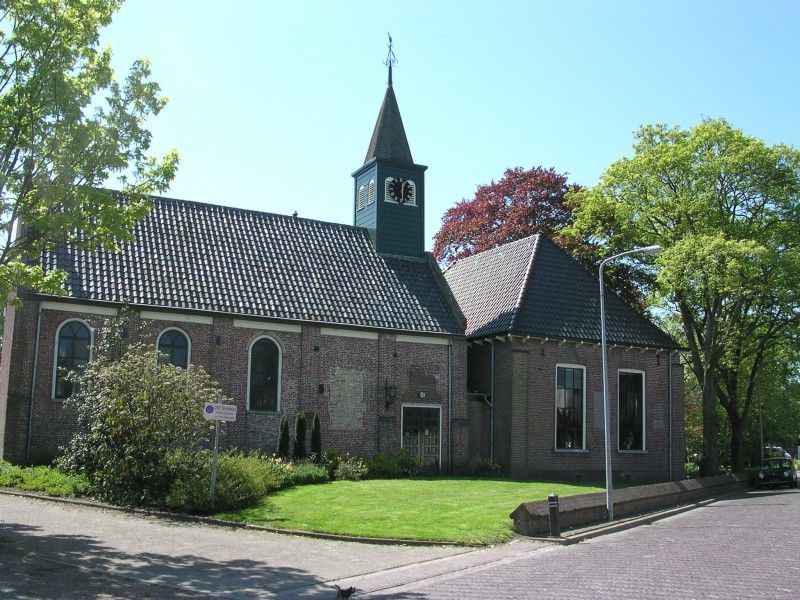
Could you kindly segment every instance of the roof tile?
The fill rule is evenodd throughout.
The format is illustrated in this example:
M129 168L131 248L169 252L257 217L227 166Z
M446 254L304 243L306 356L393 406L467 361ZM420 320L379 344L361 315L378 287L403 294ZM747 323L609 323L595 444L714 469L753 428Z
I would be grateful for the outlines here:
M66 243L41 255L42 266L48 271L58 267L69 274L64 288L74 298L137 304L381 328L456 334L463 333L425 259L380 255L375 250L365 229L294 217L156 197L152 212L135 227L132 240L122 244L120 252L86 251Z

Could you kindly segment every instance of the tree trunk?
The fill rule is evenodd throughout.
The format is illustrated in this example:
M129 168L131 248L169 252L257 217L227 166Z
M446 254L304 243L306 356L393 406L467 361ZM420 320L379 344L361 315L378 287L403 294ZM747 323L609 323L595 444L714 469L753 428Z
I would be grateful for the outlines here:
M716 413L717 397L715 381L711 371L707 369L703 384L703 457L701 463L701 475L706 476L717 475L719 468L716 444L717 432Z
M731 467L732 472L736 473L741 472L743 468L742 443L742 438L745 420L737 417L729 416L731 432L730 445Z

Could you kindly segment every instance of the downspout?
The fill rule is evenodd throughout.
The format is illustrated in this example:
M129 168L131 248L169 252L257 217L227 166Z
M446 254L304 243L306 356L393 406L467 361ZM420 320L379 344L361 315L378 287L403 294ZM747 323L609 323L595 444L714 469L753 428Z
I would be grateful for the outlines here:
M380 425L381 399L381 345L381 336L378 332L377 347L376 385L376 393L375 414L376 418L375 425L375 454L379 453L381 450L381 429Z
M448 345L448 471L452 472L452 339Z
M494 426L495 388L495 340L492 338L491 347L490 383L491 404L490 407L490 461L492 465L495 463L494 448Z
M668 481L672 481L673 475L673 393L672 370L672 352L668 351L668 403L669 407L668 424Z
M26 462L30 461L32 426L33 406L35 395L36 378L38 365L39 349L39 341L41 328L42 312L42 305L40 300L38 310L37 323L34 350L34 355L31 379L31 387L28 416L26 447Z

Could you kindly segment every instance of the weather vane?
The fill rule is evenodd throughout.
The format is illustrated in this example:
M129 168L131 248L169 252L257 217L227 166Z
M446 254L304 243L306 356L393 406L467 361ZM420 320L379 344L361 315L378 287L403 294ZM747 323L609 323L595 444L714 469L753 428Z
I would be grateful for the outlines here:
M393 51L393 43L392 38L390 33L387 33L388 39L389 40L388 47L388 52L387 57L384 63L388 68L388 86L392 88L392 66L397 63L396 57Z

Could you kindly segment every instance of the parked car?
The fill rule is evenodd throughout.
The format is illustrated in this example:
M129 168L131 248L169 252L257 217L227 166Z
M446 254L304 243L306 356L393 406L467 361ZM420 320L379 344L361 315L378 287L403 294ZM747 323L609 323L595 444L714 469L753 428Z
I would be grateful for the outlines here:
M797 487L797 472L794 467L793 462L790 458L781 457L779 458L766 458L763 465L759 470L757 476L757 482L760 488L771 485L779 486L784 485L791 487Z

